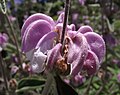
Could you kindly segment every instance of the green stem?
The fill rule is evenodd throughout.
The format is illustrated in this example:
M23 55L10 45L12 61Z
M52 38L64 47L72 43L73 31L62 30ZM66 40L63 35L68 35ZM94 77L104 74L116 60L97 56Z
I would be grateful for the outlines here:
M48 95L51 85L53 81L53 78L52 74L49 73L47 77L47 81L46 82L43 90L42 95Z
M95 95L100 95L101 92L104 88L103 84L96 93Z
M89 83L84 94L82 95L89 95L89 93L90 87L94 76L95 75L91 76Z
M58 91L57 90L55 78L54 79L53 84L54 88L53 86L54 90L54 95L58 95Z
M1 25L3 28L4 31L5 29L5 34L6 32L11 42L14 43L14 41L12 37L6 28L5 24L1 24ZM4 14L0 15L3 17L0 17L4 20L1 20L1 23L5 23L5 21Z
M1 70L3 77L6 89L7 93L9 93L9 89L8 82L5 70L4 64L1 53L0 51L0 64Z
M22 68L22 63L21 54L19 48L18 42L14 32L14 30L10 21L7 14L8 13L4 14L10 28L11 32L11 33L15 42L15 44L17 51L18 55L18 59L20 64L21 70Z

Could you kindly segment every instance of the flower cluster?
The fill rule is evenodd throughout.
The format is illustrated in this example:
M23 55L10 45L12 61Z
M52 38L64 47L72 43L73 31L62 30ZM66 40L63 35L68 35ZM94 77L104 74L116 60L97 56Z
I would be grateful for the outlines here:
M27 59L30 60L32 72L39 73L46 70L51 72L52 71L53 71L61 75L66 75L70 74L73 78L78 80L80 75L80 72L85 71L86 71L88 75L93 75L98 69L100 65L100 64L103 60L105 53L105 43L102 37L98 34L92 31L94 30L89 26L81 26L77 31L74 24L68 25L67 24L66 30L64 44L61 44L61 39L62 39L61 35L62 35L64 13L61 13L57 21L55 21L50 17L44 14L40 13L36 13L29 17L25 22L23 26L21 31L22 41L22 50L26 55Z

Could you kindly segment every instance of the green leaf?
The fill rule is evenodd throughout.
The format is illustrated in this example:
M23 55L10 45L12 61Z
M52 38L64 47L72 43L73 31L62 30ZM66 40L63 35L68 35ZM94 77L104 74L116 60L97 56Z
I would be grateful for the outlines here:
M25 78L21 80L20 80L18 84L18 89L16 90L17 94L19 92L23 92L24 91L37 89L44 86L45 82L46 81L42 79L40 80L41 79L31 78Z
M114 29L117 30L119 30L120 28L120 20L116 20L113 24L114 25Z
M106 20L108 27L111 33L112 32L114 31L114 27L110 24L110 22L108 18L106 18Z
M87 6L94 7L100 7L100 4L90 4Z
M9 52L11 52L11 53L15 51L16 51L16 49L15 45L10 44L12 43L7 43L7 45L5 49Z
M6 7L5 0L1 0L0 3L0 8L3 14L6 14L6 9L7 11Z
M40 84L40 86L28 87L24 87L20 89L18 89L17 88L16 93L18 93L30 90L34 90L38 88L43 87L43 85L41 86Z

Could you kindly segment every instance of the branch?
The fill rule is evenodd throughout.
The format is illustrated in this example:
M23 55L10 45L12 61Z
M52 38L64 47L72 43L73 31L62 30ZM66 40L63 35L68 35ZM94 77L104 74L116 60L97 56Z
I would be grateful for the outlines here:
M9 92L9 89L8 82L6 74L4 65L1 53L0 51L0 64L1 70L3 77L5 85L6 91Z
M65 11L64 20L62 33L61 38L61 44L65 43L64 42L65 36L66 32L65 34L67 23L68 25L68 21L69 9L71 0L66 0L65 5Z

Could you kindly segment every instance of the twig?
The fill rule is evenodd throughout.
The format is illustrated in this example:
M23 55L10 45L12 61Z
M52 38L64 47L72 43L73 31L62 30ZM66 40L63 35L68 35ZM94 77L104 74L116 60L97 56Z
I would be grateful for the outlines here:
M68 17L69 13L70 1L72 0L66 0L65 5L65 13L64 17L63 28L61 38L61 43L63 46L64 47L63 43L64 44L65 35L66 33L65 34L67 23L68 25ZM48 74L48 76L47 80L45 84L45 86L43 90L42 95L48 95L49 91L51 85L53 80L53 76L50 74Z
M84 94L82 95L89 95L89 93L90 87L94 76L95 75L91 76L90 81L88 85Z
M103 8L101 8L101 19L102 23L101 21L102 29L102 35L104 32L104 27L105 29L104 24L104 17Z
M102 85L98 91L97 91L95 95L99 95L103 89L105 87Z
M1 25L5 31L6 34L7 32L7 36L8 35L11 42L14 43L14 41L12 37L8 31L7 30L5 24L1 24ZM5 23L4 14L1 14L1 18L4 20L1 20L1 23Z
M20 65L22 71L22 65L21 54L19 48L18 42L16 37L14 33L14 30L9 19L7 14L4 14L5 17L9 25L11 32L12 35L15 42L16 47L18 55L18 58Z
M1 70L3 77L6 89L6 90L8 94L9 90L8 82L5 70L4 64L1 53L0 51L0 64Z
M49 91L50 88L53 80L53 76L49 73L47 77L47 81L46 82L43 90L42 95L48 95Z
M114 1L110 0L110 11L112 14L112 10L113 2Z
M64 42L65 36L66 32L65 34L67 24L68 22L69 9L71 0L66 0L65 5L65 11L64 20L62 33L61 38L61 44L65 43Z

